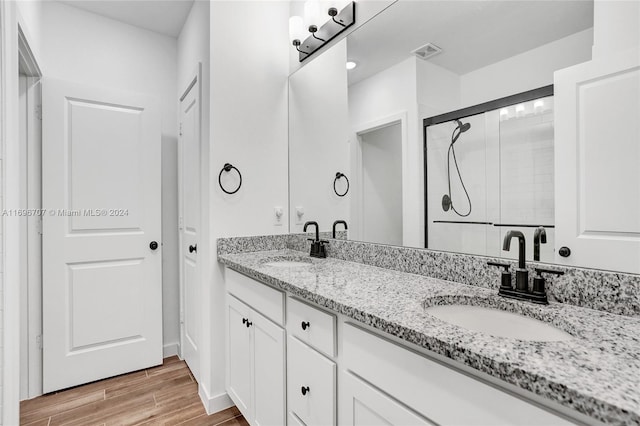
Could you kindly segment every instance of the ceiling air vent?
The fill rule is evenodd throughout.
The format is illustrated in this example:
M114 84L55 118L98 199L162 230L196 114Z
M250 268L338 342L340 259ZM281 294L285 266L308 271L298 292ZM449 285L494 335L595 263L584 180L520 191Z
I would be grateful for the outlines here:
M442 52L441 48L431 43L427 43L426 45L420 47L412 52L414 54L419 58L423 60L427 60L429 58Z

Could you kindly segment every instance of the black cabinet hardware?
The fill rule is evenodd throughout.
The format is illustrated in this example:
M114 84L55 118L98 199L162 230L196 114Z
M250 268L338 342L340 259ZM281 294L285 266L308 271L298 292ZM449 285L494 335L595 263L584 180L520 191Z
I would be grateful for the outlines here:
M304 396L308 393L310 392L310 388L307 386L303 386L302 388L301 386L301 391L303 396Z
M558 252L561 257L568 257L571 255L571 251L569 247L564 246L560 248Z
M158 247L158 243L155 241L151 241L149 245L150 249L152 250L156 250Z
M310 322L306 321L307 322L303 321L301 324L302 329L305 330L310 327Z
M189 253L197 252L197 245L189 245Z

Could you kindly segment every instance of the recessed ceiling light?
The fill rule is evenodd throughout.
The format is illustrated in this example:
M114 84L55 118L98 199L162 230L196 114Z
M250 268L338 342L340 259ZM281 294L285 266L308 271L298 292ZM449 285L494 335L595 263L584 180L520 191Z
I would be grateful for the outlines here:
M350 61L346 62L346 68L347 70L351 70L355 68L356 68L357 64L355 63L357 62Z

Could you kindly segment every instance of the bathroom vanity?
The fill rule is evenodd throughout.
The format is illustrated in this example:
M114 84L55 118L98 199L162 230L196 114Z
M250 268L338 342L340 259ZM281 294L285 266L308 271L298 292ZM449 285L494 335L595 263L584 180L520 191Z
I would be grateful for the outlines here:
M638 340L640 320L556 302L545 307L499 297L494 290L335 259L312 259L305 253L289 249L218 255L224 265L227 288L227 391L251 424L327 425L416 424L631 424L640 421ZM566 339L496 337L447 323L428 313L431 306L466 305L500 310L539 320L570 336Z

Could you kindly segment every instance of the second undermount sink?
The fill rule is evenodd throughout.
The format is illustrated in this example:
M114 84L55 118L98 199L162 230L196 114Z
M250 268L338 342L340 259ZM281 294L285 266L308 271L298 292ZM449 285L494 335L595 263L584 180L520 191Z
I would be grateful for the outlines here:
M511 338L528 341L540 341L544 342L572 340L571 335L547 323L518 314L497 309L467 305L443 305L425 308L427 313L443 321L469 330L488 334L493 336Z

